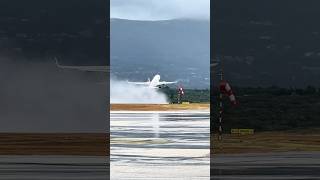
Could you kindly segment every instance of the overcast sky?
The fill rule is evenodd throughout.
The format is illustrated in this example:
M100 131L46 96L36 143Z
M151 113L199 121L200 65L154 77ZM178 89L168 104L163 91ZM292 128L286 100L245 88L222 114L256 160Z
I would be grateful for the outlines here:
M210 15L210 0L111 0L111 18L116 18L136 20L156 20L175 19L179 18L204 19L209 19Z

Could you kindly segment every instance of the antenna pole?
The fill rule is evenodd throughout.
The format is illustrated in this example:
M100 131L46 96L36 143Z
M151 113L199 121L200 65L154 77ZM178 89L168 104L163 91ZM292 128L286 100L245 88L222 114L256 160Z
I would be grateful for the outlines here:
M218 140L221 141L222 139L222 133L223 129L222 128L223 112L223 95L220 89L219 90L219 117L218 116L219 124L219 131ZM220 60L220 85L222 81L223 81L224 77L223 65L222 58Z

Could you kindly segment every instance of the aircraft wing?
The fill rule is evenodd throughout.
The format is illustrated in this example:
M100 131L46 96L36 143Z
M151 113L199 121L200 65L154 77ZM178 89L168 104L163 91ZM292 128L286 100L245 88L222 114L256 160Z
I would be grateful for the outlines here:
M126 81L130 84L141 85L148 85L151 83L149 82L134 82Z
M171 82L162 81L161 83L160 81L158 85L164 85L173 84L177 83L177 81Z
M72 69L81 71L94 72L108 72L110 71L110 67L108 66L69 66L61 65L59 64L57 59L55 59L56 61L56 65L58 68L65 69Z
M219 64L216 62L212 63L210 65L211 67L215 67Z

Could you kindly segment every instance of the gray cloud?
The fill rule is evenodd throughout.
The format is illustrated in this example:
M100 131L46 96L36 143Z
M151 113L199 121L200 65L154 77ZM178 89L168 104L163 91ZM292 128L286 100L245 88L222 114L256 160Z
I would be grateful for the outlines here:
M136 20L156 20L175 19L179 18L204 19L210 19L210 0L111 0L111 18L116 18Z
M66 70L60 69L55 66L54 62L42 63L23 58L9 58L0 56L0 119L1 121L0 132L25 132L58 133L62 132L66 133L77 132L101 132L106 133L109 129L109 125L107 112L108 106L108 100L106 96L109 92L109 88L107 83L102 83L91 81L96 78L87 73L71 70Z

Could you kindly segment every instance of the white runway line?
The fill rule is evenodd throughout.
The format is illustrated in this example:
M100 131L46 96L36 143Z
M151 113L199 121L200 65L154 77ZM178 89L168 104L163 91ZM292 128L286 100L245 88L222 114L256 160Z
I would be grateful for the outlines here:
M202 116L196 117L173 117L175 116L171 117L161 117L161 116L157 118L162 119L174 118L181 119L204 119L207 118ZM128 117L123 116L121 117L115 116L111 118L118 119L152 119L152 117L134 117L126 116Z
M110 115L115 114L156 114L154 113L159 114L210 114L210 110L205 110L201 111L197 110L188 110L186 111L183 110L179 111L110 111Z

